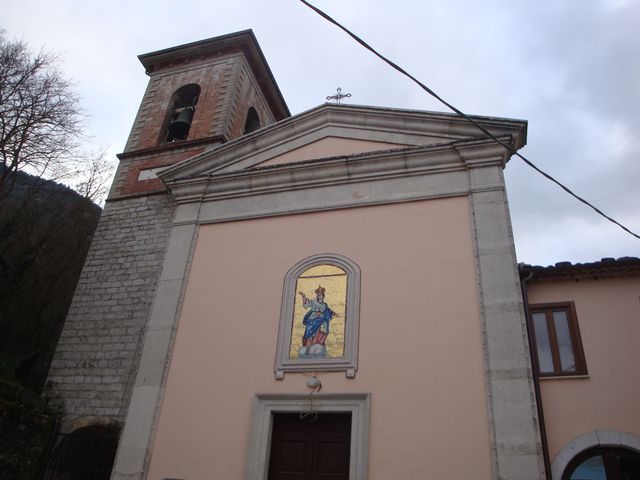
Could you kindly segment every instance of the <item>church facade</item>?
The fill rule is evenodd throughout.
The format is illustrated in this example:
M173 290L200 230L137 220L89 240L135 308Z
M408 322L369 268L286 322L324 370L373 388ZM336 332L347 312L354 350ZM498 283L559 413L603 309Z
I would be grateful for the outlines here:
M107 467L113 479L293 479L476 478L544 479L549 439L540 422L539 359L530 347L531 329L521 291L503 175L509 152L456 115L329 103L291 117L252 32L246 31L139 56L150 79L106 205L50 372L50 397L63 414L62 432L66 439L93 427L110 431L118 452ZM526 143L526 121L474 116L490 132L517 150ZM554 439L552 449L561 451L567 432Z

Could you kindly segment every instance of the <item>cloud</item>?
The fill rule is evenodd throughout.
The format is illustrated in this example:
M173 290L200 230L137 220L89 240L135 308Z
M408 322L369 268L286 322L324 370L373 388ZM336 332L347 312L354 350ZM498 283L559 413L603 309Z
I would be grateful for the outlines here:
M640 220L635 212L640 202L640 143L638 139L640 94L640 47L636 32L640 19L640 3L620 0L519 2L455 0L444 2L361 0L315 0L317 4L467 113L528 119L528 158L638 232ZM252 27L293 114L318 105L339 86L353 95L350 103L443 111L444 107L300 3L241 0L234 2L186 1L178 7L170 1L102 2L11 0L3 8L4 27L13 35L64 53L64 71L78 82L84 105L93 115L90 127L96 142L114 152L123 148L147 81L136 55ZM571 199L568 195L514 158L507 166L506 177L519 258L530 263L552 263L559 260L588 261L605 256L640 255L639 242Z

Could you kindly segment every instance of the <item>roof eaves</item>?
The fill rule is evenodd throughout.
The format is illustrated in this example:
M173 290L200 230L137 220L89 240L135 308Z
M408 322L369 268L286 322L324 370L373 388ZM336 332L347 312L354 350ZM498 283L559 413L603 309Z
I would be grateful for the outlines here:
M532 265L522 263L518 266L522 278L526 277L533 273L531 281L573 280L580 279L594 279L610 277L623 277L640 276L640 258L626 256L615 259L611 257L603 258L599 261L584 263L574 263L566 261L558 262L553 265L546 266Z

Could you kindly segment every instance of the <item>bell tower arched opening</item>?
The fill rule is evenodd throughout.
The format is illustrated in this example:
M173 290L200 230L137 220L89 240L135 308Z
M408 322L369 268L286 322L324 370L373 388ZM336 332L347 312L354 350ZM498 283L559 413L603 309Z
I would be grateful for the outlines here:
M201 90L199 85L195 84L187 84L178 89L172 96L167 113L167 117L161 138L161 143L168 143L187 140L196 107Z
M250 133L261 128L260 120L256 110L252 107L250 107L247 113L244 129L244 134Z

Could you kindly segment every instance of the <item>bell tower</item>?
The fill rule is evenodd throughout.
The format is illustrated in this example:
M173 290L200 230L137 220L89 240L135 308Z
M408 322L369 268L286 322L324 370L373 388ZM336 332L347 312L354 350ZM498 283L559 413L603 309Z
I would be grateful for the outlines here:
M288 109L252 31L239 32L145 54L138 57L150 79L124 151L119 157L120 163L109 197L111 199L160 191L164 191L164 186L154 173L157 169L168 166L247 133L246 125L255 130L291 115Z
M120 162L80 278L50 369L47 395L61 416L61 435L70 434L81 428L96 425L107 426L117 433L126 416L151 307L169 239L175 206L172 197L155 173L158 169L174 164L289 116L288 109L252 31L248 30L141 55L139 59L150 79L123 153L118 156Z

